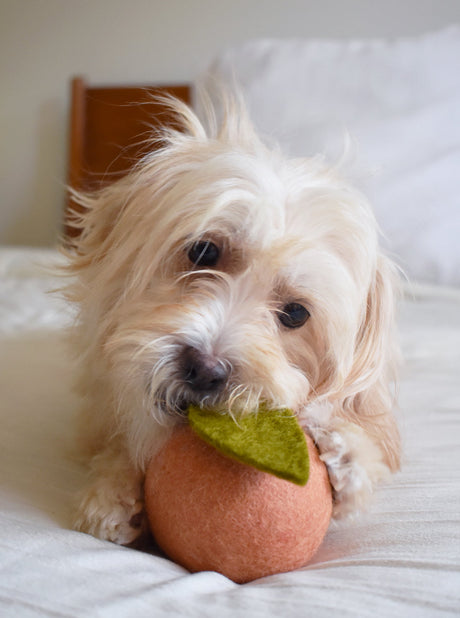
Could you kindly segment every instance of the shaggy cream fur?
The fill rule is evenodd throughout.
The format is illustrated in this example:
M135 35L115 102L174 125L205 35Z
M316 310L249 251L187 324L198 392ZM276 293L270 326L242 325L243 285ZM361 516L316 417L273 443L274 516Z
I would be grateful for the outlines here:
M291 407L314 438L327 465L334 490L336 518L363 508L376 483L398 468L400 445L394 415L392 385L396 350L393 339L393 291L396 278L393 264L379 251L376 224L368 201L320 158L288 160L278 150L267 148L255 133L242 104L228 97L222 122L218 123L208 105L207 130L190 108L175 100L167 101L183 129L163 129L160 148L144 159L129 175L95 194L74 196L86 209L74 223L82 229L75 250L69 252L73 282L66 293L80 308L74 339L81 356L80 388L86 398L81 420L83 440L90 457L90 479L76 518L76 528L119 543L130 543L143 531L142 481L147 463L175 423L183 421L183 411L188 403L221 407L234 415L251 412L263 402L270 407ZM203 367L219 368L219 379L203 384Z

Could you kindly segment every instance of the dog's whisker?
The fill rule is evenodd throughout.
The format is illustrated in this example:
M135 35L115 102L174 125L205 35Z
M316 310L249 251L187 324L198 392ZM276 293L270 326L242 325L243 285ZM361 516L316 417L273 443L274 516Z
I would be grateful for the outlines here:
M240 384L236 386L235 386L229 394L227 404L227 408L229 412L229 413L233 410L235 402L240 396L242 392L244 392L248 387L249 386L244 386Z

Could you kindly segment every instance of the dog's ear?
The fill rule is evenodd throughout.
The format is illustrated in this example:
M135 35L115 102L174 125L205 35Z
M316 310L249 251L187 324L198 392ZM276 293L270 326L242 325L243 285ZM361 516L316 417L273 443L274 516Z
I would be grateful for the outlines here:
M386 257L380 256L374 276L368 292L365 314L356 340L353 365L350 373L347 378L344 391L347 395L342 401L341 414L364 428L377 444L382 446L386 463L393 470L399 469L400 459L400 438L394 415L392 410L395 404L395 382L396 366L399 360L394 335L394 309L397 286L396 269Z
M111 232L122 210L127 195L122 189L124 178L96 192L88 193L79 192L71 190L72 199L79 209L70 215L70 225L76 229L77 233L71 242L72 248L80 258L87 256L94 261L104 253L103 247L108 241Z
M72 239L70 246L63 249L68 258L67 273L72 276L69 285L64 289L68 299L83 306L91 303L93 308L99 306L101 315L113 306L120 293L121 274L127 271L127 252L123 250L113 252L112 248L121 242L120 234L116 231L117 223L123 215L127 200L127 187L123 186L126 180L122 179L97 192L86 194L82 193L73 195L75 202L80 205L80 212L74 220L79 235Z

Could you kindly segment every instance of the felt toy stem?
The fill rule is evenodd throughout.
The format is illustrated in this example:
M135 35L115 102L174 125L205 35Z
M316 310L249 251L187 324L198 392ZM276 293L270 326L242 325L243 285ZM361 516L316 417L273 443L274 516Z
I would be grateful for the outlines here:
M214 410L203 409L191 404L188 410L189 425L196 434L223 454L260 470L300 485L306 485L309 477L309 455L305 435L292 411L286 409L278 410L270 410L262 405L256 413L240 417L236 420L228 414Z

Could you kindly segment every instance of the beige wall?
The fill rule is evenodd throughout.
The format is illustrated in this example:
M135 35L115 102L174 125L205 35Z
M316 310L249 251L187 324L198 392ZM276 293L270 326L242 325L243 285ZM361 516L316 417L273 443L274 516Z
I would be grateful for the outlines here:
M0 110L1 114L0 177L0 244L50 245L56 241L64 197L66 157L68 90L71 75L83 74L93 83L191 81L221 48L255 37L317 36L325 37L409 35L437 28L460 19L460 0L117 0L0 0Z

